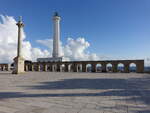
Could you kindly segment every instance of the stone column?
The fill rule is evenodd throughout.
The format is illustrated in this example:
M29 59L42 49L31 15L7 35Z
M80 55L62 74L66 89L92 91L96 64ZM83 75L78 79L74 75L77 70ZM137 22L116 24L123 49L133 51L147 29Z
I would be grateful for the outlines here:
M44 64L44 71L47 71L47 66L48 65Z
M115 63L113 64L112 65L112 70L113 72L117 72L117 64Z
M106 72L106 64L104 62L102 65L102 72Z
M71 72L72 70L72 64L69 64L68 68L68 72Z
M82 64L82 72L86 72L86 64Z
M3 71L5 71L5 64L3 67Z
M25 71L26 71L30 70L28 69L28 65L25 65Z
M9 72L11 68L11 64L8 64L8 70Z
M31 71L35 71L34 68L34 64L32 64L31 67Z
M60 67L60 72L65 72L65 71L64 68L65 70L64 64L61 64Z
M17 24L16 24L18 27L18 42L17 53L17 57L14 58L14 69L12 73L15 74L24 73L24 69L25 71L24 66L24 61L25 61L23 57L22 56L22 33L24 25L22 21L22 20L21 16L20 18Z
M68 64L65 64L65 72L68 72Z
M57 66L57 72L60 72L60 64L55 65Z
M78 64L73 64L73 72L78 72L77 65Z
M125 73L129 73L129 64L124 64L124 71Z
M37 64L37 71L41 71L40 68L40 64Z
M53 71L52 68L53 68L51 63L49 66L49 71L52 72Z
M55 64L53 64L52 67L52 72L55 72Z
M5 71L7 71L7 65L5 65ZM138 68L137 67L137 69L138 69Z
M59 66L59 68L60 70L58 71L63 72L62 65L61 63Z
M96 72L96 64L92 64L92 72Z
M2 64L1 69L1 71L4 71L4 68Z
M136 72L139 73L143 73L144 71L144 61L138 61L141 63L136 63L136 69L137 67Z

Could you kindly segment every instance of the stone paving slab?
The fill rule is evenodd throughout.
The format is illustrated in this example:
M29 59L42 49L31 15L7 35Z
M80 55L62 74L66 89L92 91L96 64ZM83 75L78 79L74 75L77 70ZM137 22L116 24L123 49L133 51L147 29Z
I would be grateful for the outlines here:
M0 72L0 113L150 113L150 74L124 73L66 73L44 72L28 72L24 74L17 75L13 75L7 72Z

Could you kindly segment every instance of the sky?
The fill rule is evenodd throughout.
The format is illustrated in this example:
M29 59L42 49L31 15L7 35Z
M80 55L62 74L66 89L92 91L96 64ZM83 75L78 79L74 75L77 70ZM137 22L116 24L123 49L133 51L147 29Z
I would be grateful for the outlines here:
M62 51L62 55L66 56L66 59L76 60L81 59L87 58L87 60L102 59L145 59L150 62L150 12L150 0L0 0L0 15L6 19L0 19L1 26L0 27L3 31L0 31L0 37L4 38L3 41L6 42L5 37L9 38L6 40L14 38L7 34L7 28L3 29L4 20L9 20L6 18L10 18L10 21L17 22L19 16L23 16L23 21L25 25L24 30L24 40L30 47L24 51L30 50L30 59L34 59L37 57L50 56L52 50L53 24L52 17L54 12L57 11L61 17L61 33ZM10 22L9 26L10 26L10 32L14 30L14 34L17 29L11 26L16 25ZM2 60L5 55L5 61L11 61L7 59L7 53L1 58ZM8 55L10 59L15 55L14 51L12 56ZM16 37L15 36L12 32L12 36ZM9 41L7 41L8 46L9 45ZM36 53L38 50L38 56ZM47 55L41 55L45 53ZM35 58L31 58L32 55ZM1 34L6 34L2 36ZM16 44L16 42L13 43Z

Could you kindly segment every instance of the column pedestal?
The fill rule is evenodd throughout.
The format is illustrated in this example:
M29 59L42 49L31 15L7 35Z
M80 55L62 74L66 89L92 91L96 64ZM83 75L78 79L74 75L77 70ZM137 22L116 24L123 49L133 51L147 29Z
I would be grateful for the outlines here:
M14 69L12 73L14 74L18 74L23 73L25 72L24 67L24 61L25 61L23 57L15 57L14 60Z

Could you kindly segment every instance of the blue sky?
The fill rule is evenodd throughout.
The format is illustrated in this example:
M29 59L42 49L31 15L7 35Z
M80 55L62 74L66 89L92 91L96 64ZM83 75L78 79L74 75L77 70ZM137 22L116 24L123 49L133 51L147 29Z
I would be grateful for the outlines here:
M53 36L52 31L52 17L54 12L58 11L62 18L61 25L61 40L65 45L67 37L77 38L80 37L84 37L91 45L88 51L95 53L99 55L109 55L114 57L137 58L143 58L150 57L150 51L149 53L150 47L150 0L0 0L0 14L12 16L16 19L21 15L25 24L26 40L29 40L34 47L45 48L37 43L36 44L36 40L43 40L49 38Z

